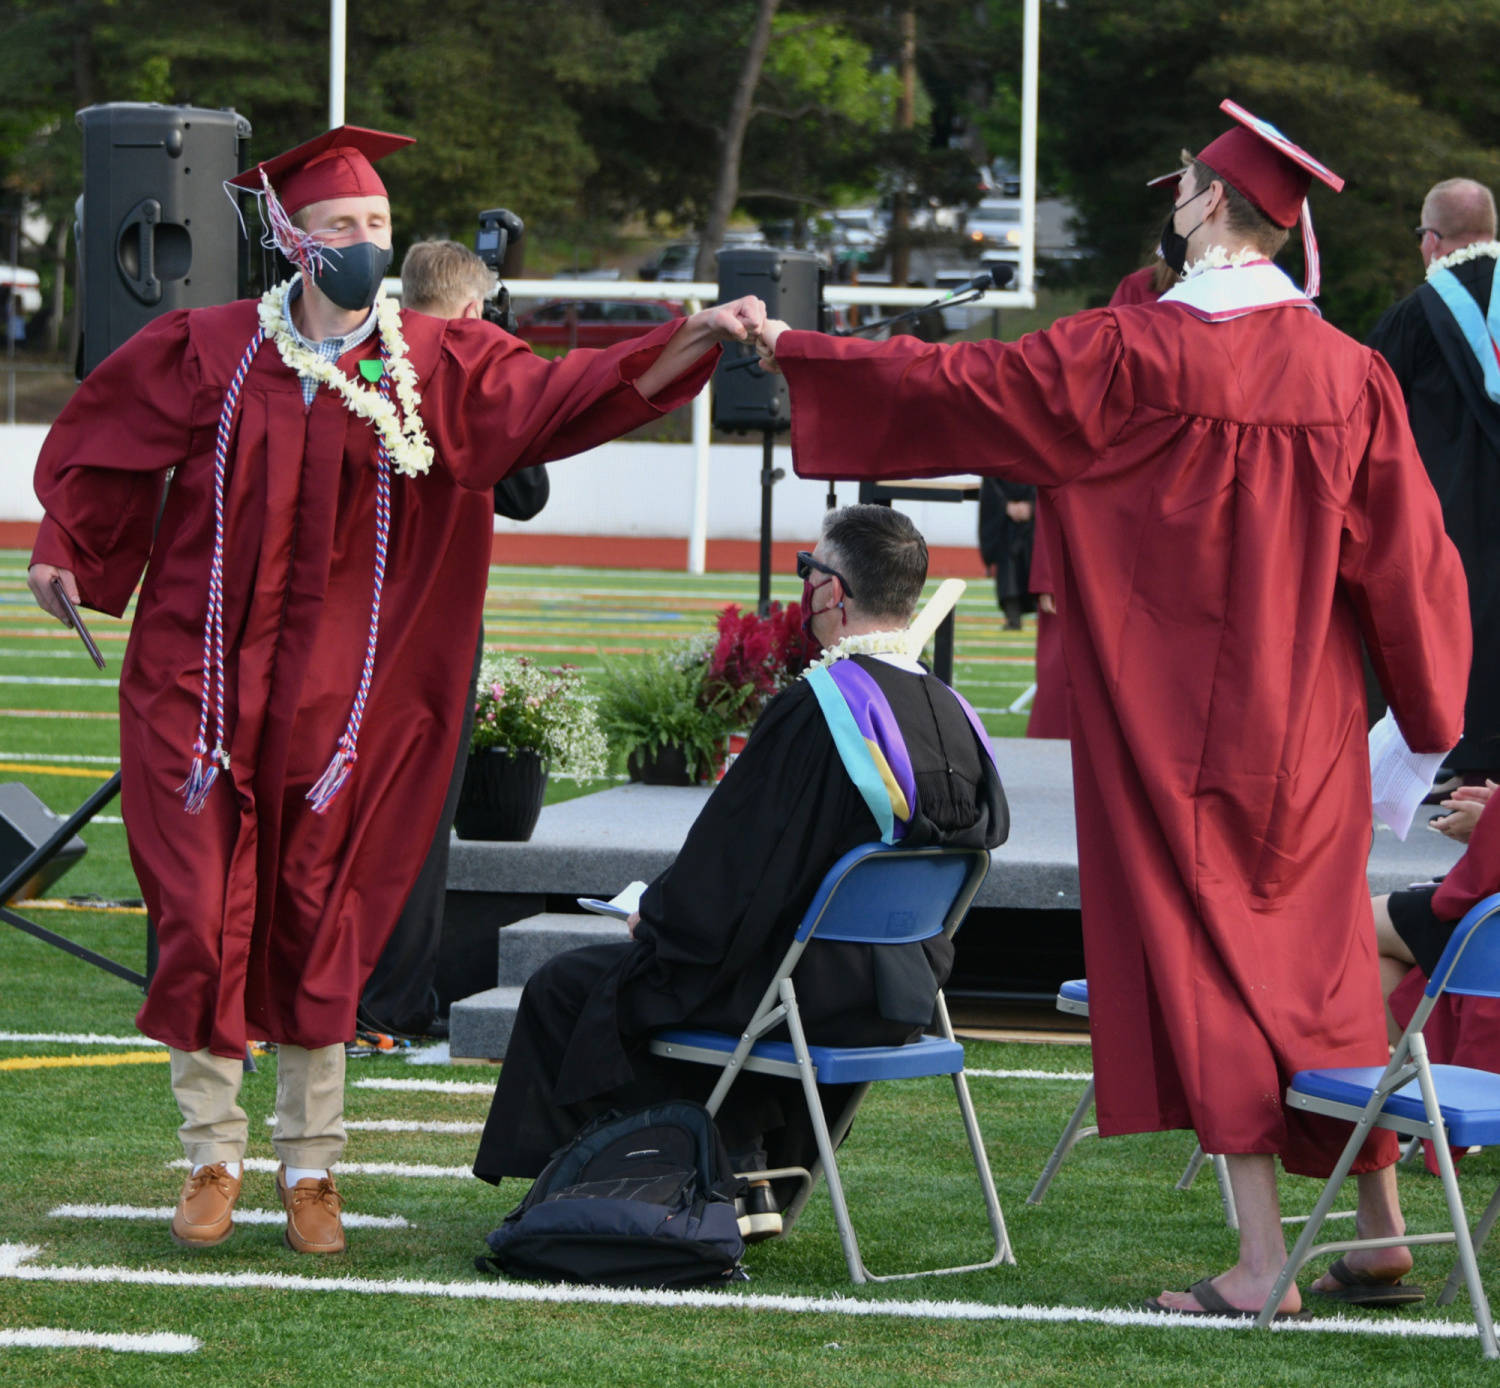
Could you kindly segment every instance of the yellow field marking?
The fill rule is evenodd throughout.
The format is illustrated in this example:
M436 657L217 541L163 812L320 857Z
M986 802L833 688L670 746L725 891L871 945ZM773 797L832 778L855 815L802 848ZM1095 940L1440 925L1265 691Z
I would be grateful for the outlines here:
M0 772L30 774L102 780L107 780L113 775L113 771L58 766L53 764L0 762Z
M0 1071L14 1071L59 1068L92 1067L167 1063L171 1057L166 1050L151 1051L132 1051L103 1055L83 1055L48 1057L19 1057L0 1060Z
M51 910L87 913L145 916L147 912L144 906L137 907L76 902L65 899L26 899L25 910Z

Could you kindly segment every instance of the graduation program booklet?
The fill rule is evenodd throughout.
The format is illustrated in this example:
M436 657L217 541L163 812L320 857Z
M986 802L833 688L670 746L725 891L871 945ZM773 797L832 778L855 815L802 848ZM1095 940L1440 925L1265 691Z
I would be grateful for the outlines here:
M589 911L618 918L624 920L637 911L641 897L648 885L642 881L632 881L610 900L588 897L577 898L579 904Z
M1417 808L1431 789L1434 777L1447 753L1417 754L1409 749L1391 712L1388 708L1385 714L1369 731L1369 743L1374 813L1404 842Z

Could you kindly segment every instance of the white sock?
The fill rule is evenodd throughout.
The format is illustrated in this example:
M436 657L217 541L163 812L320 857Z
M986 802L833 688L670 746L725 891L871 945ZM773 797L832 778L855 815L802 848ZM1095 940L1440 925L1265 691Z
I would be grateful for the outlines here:
M233 1178L240 1178L242 1162L237 1161L225 1161L221 1163ZM207 1164L197 1164L192 1169L192 1174L196 1176Z
M299 1182L305 1179L322 1180L330 1174L326 1168L303 1168L286 1165L285 1170L284 1183L288 1189L295 1187Z

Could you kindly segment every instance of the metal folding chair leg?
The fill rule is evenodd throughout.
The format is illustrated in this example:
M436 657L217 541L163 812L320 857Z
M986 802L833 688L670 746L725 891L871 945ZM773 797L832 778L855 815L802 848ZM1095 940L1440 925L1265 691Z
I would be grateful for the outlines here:
M1496 1220L1500 1215L1500 1186L1496 1191L1474 1228L1471 1236L1473 1248L1476 1257L1486 1241ZM1464 1268L1461 1261L1456 1261L1437 1303L1440 1307L1451 1304L1464 1277Z
M1084 1117L1093 1102L1095 1087L1094 1082L1091 1078L1087 1083L1080 1100L1047 1161L1037 1182L1026 1201L1027 1205L1036 1205L1040 1203L1067 1154L1077 1142L1086 1137L1097 1135L1097 1126L1082 1127Z
M995 1248L993 1255L982 1263L893 1274L872 1274L866 1267L861 1256L835 1156L835 1146L822 1109L815 1072L797 1009L788 1007L786 1021L798 1059L799 1074L813 1127L837 1228L851 1279L856 1283L902 1280L923 1276L986 1270L1006 1261L1015 1262L971 1100L961 1070L953 1075L955 1090L984 1196ZM943 1000L939 994L938 1015L940 1026L951 1040L952 1034Z
M1176 1190L1186 1191L1191 1188L1205 1163L1212 1161L1227 1226L1233 1231L1239 1229L1236 1205L1225 1159L1222 1155L1208 1155L1199 1143L1195 1148L1182 1175L1176 1184Z

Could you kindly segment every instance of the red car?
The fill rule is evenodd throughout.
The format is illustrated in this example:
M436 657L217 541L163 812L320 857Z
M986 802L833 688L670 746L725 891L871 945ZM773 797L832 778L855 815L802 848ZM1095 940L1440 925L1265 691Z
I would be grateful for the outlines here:
M624 300L568 301L554 300L517 316L517 335L534 346L558 348L587 347L605 347L648 333L660 324L685 316L681 303L664 300Z

